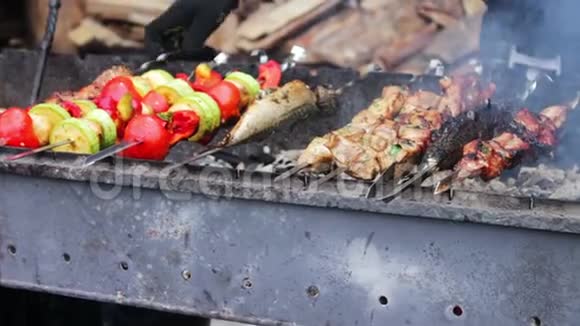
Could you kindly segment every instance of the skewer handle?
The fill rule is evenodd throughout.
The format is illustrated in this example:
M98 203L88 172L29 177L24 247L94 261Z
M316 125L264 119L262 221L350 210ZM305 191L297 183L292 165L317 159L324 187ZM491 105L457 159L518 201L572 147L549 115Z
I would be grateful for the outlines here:
M37 68L33 86L33 92L30 101L30 105L34 105L36 102L40 93L42 81L43 81L48 56L53 42L58 20L58 15L61 4L61 0L51 0L49 4L49 11L44 38L41 43L41 50L40 57Z

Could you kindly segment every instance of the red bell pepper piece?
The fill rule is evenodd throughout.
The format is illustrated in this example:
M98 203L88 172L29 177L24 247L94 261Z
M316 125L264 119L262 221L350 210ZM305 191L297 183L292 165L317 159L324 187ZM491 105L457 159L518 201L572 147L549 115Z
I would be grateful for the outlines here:
M280 64L274 60L269 60L269 61L259 66L259 70L258 81L260 84L262 89L275 88L279 86L282 78L282 70Z
M199 116L195 112L191 111L179 111L172 113L169 124L168 125L168 129L171 135L170 144L173 145L182 140L187 139L196 133L198 129L200 120Z
M83 114L83 112L81 108L76 104L72 102L68 101L65 101L61 103L62 107L66 109L72 117L77 118L81 118Z

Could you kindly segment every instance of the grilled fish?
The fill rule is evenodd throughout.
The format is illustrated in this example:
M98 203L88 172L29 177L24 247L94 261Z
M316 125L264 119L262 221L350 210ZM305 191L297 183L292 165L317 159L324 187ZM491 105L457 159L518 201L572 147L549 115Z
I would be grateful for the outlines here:
M315 93L302 81L294 80L251 104L236 124L218 145L218 147L226 147L243 143L257 136L271 131L284 123L289 123L296 120L303 119L319 110L317 103L319 99Z

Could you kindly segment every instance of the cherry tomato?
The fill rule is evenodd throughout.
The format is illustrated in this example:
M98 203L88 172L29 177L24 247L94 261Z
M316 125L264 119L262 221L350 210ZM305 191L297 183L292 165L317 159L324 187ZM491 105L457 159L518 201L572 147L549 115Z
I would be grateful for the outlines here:
M99 97L111 98L113 101L118 102L125 94L130 93L133 99L141 100L141 98L133 83L129 77L124 76L120 76L110 80L103 88L101 92Z
M39 140L35 134L33 124L32 118L28 115L27 111L19 108L9 108L0 115L0 143L5 143L5 145L18 147L33 148L40 146Z
M182 140L186 139L190 137L196 133L198 129L200 120L199 116L193 111L178 111L173 113L169 124L168 129L171 134L170 144L173 145L178 142Z
M170 146L170 134L165 128L165 122L156 116L152 115L135 115L129 122L124 132L123 141L129 142L140 141L143 143L123 151L120 155L128 158L157 160L163 160L169 152Z
M160 113L168 111L170 106L166 98L162 95L154 91L150 91L144 98L142 102L148 106L149 108L153 109L154 113Z
M282 75L282 70L280 64L274 60L269 60L269 61L259 66L259 72L258 81L260 84L262 89L275 88L279 86L281 81Z
M239 89L235 85L228 81L221 81L221 82L207 91L207 94L211 96L218 104L221 111L221 115L222 123L226 122L233 118L238 118L240 115L240 109L241 95Z

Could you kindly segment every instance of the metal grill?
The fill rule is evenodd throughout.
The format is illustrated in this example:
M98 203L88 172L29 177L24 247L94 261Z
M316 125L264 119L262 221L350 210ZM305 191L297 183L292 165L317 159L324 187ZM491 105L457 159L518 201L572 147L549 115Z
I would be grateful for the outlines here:
M431 196L429 188L414 187L389 204L362 198L366 185L356 181L330 182L315 190L298 177L273 185L267 172L191 166L168 175L164 170L168 163L110 159L83 169L76 167L78 156L48 153L15 162L0 162L0 283L4 285L211 317L268 325L346 325L452 323L471 325L526 325L537 320L547 324L570 324L578 318L579 260L580 205L573 201L556 200L524 193L457 191L453 198ZM312 137L344 125L359 110L367 106L386 84L407 84L417 88L434 88L436 78L376 73L345 91L334 114L317 116L278 132L266 139L229 152L245 161L268 145L273 153L304 147ZM43 96L57 90L78 88L113 63L139 63L142 58L93 56L82 59L67 57L50 58ZM34 55L28 52L5 52L0 54L0 76L15 76L0 82L0 104L26 104L32 64ZM356 76L352 71L321 69L314 74L305 69L295 69L286 78L300 78L312 85L325 84L340 86ZM184 144L174 149L169 161L186 157L198 150L194 145ZM191 64L177 63L170 70L187 69ZM565 170L566 165L555 160L551 165ZM0 156L12 152L2 148Z

